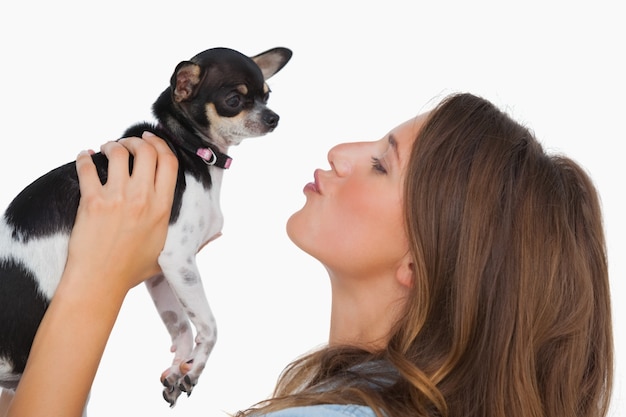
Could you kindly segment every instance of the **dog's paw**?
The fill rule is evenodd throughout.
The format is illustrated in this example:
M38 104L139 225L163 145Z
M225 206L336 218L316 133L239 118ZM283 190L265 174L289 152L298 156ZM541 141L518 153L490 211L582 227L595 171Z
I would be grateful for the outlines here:
M163 392L163 397L165 401L169 403L170 407L174 407L178 398L182 392L179 382L182 376L177 366L172 366L162 374L161 378L161 382L164 387Z
M179 380L179 383L178 387L181 391L186 393L188 397L189 396L191 395L193 389L197 383L198 381L198 377L195 377L190 374L192 373L189 373L185 375Z
M174 407L178 398L182 392L177 385L172 383L165 378L162 382L164 387L163 392L163 397L165 401L169 404L170 408Z
M181 393L185 392L188 398L189 397L198 381L198 376L191 369L187 374L182 374L179 366L173 366L163 373L161 377L161 381L164 387L163 392L164 399L173 407Z

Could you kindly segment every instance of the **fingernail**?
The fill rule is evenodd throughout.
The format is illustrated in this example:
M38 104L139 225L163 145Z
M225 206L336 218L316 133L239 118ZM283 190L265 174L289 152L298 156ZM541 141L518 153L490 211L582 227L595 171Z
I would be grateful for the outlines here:
M155 137L154 133L153 133L149 131L144 131L142 134L142 138L153 137Z
M90 150L84 150L80 151L77 157L79 157L87 155L93 155L95 152L93 150L89 149Z

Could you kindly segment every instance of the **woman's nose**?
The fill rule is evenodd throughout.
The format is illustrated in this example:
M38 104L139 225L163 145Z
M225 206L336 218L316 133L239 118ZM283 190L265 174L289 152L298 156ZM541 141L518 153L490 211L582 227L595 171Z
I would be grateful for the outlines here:
M349 175L352 170L352 164L349 155L350 144L339 144L330 149L328 153L328 160L332 168L336 173L337 175L341 177Z

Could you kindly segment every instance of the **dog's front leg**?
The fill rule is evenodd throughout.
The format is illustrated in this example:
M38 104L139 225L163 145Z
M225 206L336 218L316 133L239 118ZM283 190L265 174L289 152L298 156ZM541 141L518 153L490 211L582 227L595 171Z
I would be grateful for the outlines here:
M171 367L166 370L161 376L161 380L164 386L163 395L165 400L172 406L175 404L176 400L181 393L178 383L180 376L179 366L182 362L187 360L191 355L194 343L192 330L186 314L183 310L178 299L172 290L168 282L162 273L146 281L146 286L150 294L162 320L165 325L167 330L170 335L172 344L170 349L175 355Z
M159 259L160 266L172 290L176 295L184 311L196 329L195 346L185 361L191 365L191 369L183 376L178 367L172 367L166 379L168 384L173 384L189 396L197 383L198 379L204 368L217 339L217 332L216 323L205 294L198 268L194 256L181 258L186 260L183 264L179 260L181 255L168 252L163 252Z

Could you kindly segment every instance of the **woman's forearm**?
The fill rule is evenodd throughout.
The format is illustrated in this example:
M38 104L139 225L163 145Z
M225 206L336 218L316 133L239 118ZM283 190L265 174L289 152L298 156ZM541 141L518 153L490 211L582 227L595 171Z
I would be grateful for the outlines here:
M68 268L39 328L32 347L28 363L11 406L8 416L35 416L62 417L80 416L85 406L88 395L109 336L124 299L124 293L102 292L109 287L93 285L97 280L86 280L81 276L87 273L96 274L98 272L73 269ZM80 285L81 281L90 285Z

